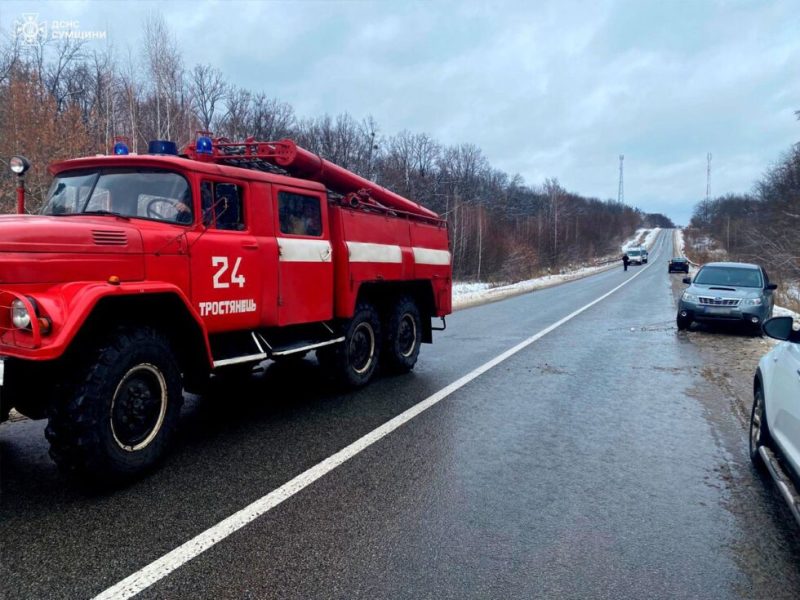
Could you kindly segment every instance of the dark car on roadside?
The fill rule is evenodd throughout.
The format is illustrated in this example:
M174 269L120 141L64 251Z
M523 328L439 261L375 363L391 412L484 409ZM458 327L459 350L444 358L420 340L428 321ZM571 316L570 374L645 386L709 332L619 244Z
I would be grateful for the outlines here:
M668 261L668 273L679 272L689 273L689 264L688 260L684 257L674 257Z
M774 291L777 286L769 282L766 271L759 265L746 263L726 262L716 262L703 265L693 279L686 277L683 282L690 285L684 292L679 301L677 317L677 326L679 330L688 329L693 322L712 322L744 325L754 332L761 333L762 322L771 317L774 305Z

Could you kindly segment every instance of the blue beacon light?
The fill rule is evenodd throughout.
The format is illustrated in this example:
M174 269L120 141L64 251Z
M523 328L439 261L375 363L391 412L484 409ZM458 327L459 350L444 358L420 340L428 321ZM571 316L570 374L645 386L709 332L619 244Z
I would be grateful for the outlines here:
M114 144L113 151L114 155L129 155L129 150L126 144L121 141L119 141Z
M205 136L197 137L196 146L196 150L198 154L204 154L209 155L213 154L213 147L211 138Z

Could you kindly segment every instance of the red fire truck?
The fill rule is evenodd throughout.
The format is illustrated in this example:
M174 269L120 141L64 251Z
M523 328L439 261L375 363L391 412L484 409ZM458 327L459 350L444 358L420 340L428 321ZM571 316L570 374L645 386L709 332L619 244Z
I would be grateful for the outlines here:
M201 392L211 377L245 373L264 360L300 356L315 350L319 365L349 387L365 385L379 367L401 372L413 369L422 343L431 343L435 320L451 312L451 265L446 224L437 214L299 147L292 141L235 143L202 135L179 152L174 142L151 142L148 154L132 155L120 140L111 155L73 159L50 165L53 182L41 214L0 216L0 417L5 418L12 407L31 418L49 418L46 430L52 458L64 470L92 478L127 477L149 468L162 456L176 426L184 391ZM22 177L28 162L15 156L11 168Z

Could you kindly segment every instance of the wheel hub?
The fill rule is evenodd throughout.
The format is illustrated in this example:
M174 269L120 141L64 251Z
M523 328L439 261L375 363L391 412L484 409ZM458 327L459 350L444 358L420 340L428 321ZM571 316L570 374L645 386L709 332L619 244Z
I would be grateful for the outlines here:
M352 367L357 373L362 374L368 370L373 359L375 346L375 340L374 333L371 326L367 323L360 323L353 333L349 347L349 354Z
M112 400L110 421L113 435L117 444L126 451L137 451L149 445L161 429L166 411L167 401L167 388L165 380L160 370L150 364L140 364L129 370L122 379L117 387Z
M416 344L417 330L415 321L410 314L404 314L401 320L398 332L399 352L404 357L409 357L413 352Z
M753 449L757 448L760 442L762 421L763 417L763 402L760 395L756 395L755 400L755 404L751 427L750 431L751 445Z

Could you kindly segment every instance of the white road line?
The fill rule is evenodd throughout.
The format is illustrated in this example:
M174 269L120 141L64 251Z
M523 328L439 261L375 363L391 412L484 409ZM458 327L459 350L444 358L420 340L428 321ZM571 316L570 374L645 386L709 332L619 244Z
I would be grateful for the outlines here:
M247 525L273 508L302 490L334 469L483 374L608 297L640 275L655 263L651 263L608 292L487 362L425 399L271 492L213 526L96 596L94 600L124 600L132 597L149 587L224 539Z

